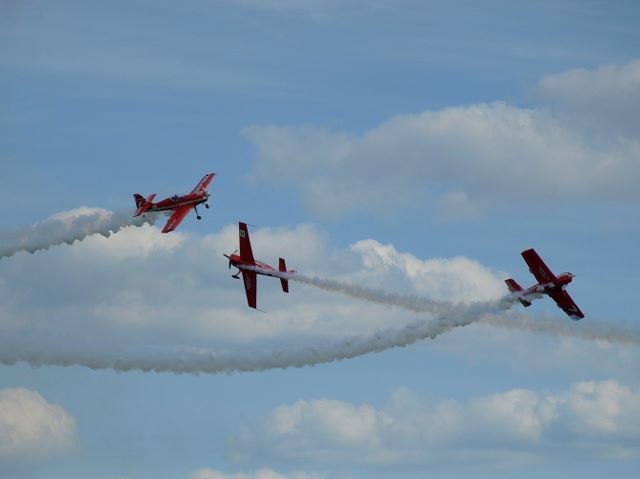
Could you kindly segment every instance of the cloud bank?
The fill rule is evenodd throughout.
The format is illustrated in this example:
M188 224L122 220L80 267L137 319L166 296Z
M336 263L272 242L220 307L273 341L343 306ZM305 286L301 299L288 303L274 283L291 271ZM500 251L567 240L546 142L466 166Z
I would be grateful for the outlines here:
M636 186L640 177L640 141L637 128L640 118L636 105L640 96L639 61L626 65L568 72L543 78L537 88L537 95L547 103L538 108L521 108L501 102L475 104L396 116L359 135L329 131L313 126L252 125L243 131L255 149L254 178L297 190L305 204L316 214L329 217L360 210L380 213L400 207L409 208L430 203L427 199L435 199L439 205L437 213L445 217L469 217L486 207L521 203L583 200L639 202L640 196ZM584 122L585 114L602 123L628 125L624 128L600 130L594 135L593 122Z
M298 276L298 280L325 291L296 286L292 295L281 295L277 281L262 277L260 304L277 304L275 312L265 315L246 309L242 284L211 270L228 271L220 251L232 251L237 241L237 226L231 224L219 233L202 237L163 235L154 227L126 228L108 238L94 235L75 245L59 248L35 257L24 255L2 261L0 269L3 273L0 292L5 300L0 308L0 361L8 365L22 360L34 365L79 365L120 370L165 371L180 373L223 373L307 366L340 360L407 345L480 321L504 327L635 344L640 340L639 332L596 322L585 329L565 327L563 319L552 318L545 322L525 316L519 321L506 319L499 293L502 288L499 276L468 258L424 260L373 240L361 241L334 255L327 253L322 234L311 226L256 231L256 258L277 257L277 252L291 243L307 245L295 253L290 266L310 271L320 267L338 279ZM393 285L408 295L366 285ZM352 297L394 307L390 309L353 301ZM448 300L457 296L479 301L454 304ZM327 291L342 293L327 302ZM281 345L295 338L296 347Z
M531 463L552 449L556 455L581 456L587 453L600 457L635 458L640 457L640 390L628 387L614 380L576 382L566 390L555 393L520 389L471 398L465 401L424 397L406 388L397 389L384 407L327 399L302 400L279 406L272 410L261 424L238 441L247 450L264 452L273 457L304 462L343 463L354 465L411 467L417 465L449 463L464 464L471 461L495 462L497 466L517 462Z

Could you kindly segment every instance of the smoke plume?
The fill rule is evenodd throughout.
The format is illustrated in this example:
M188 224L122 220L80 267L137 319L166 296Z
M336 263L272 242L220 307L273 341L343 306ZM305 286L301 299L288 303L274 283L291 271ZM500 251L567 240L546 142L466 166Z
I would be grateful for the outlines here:
M132 370L181 373L227 373L309 366L343 360L396 347L403 347L424 339L433 339L455 328L464 327L490 313L498 314L500 308L494 303L474 303L467 306L453 306L448 313L431 320L417 320L401 328L381 330L367 336L346 338L336 342L312 347L261 352L227 352L196 348L151 349L145 348L130 352L120 352L117 356L107 350L101 351L93 349L82 352L54 352L52 348L32 347L30 351L13 344L0 347L0 362L8 365L22 360L34 366L47 365L71 366L78 365L94 369L112 369L118 371L128 371Z
M83 207L78 209L56 214L44 221L25 228L4 233L0 233L0 259L11 256L22 251L32 253L62 244L71 244L77 240L81 240L90 235L99 234L107 237L127 226L140 226L145 223L153 224L156 215L149 215L133 218L131 209L126 209L113 212L104 209Z
M380 330L369 335L345 338L339 341L322 343L312 347L289 348L277 351L224 351L191 347L142 347L118 352L99 343L91 346L75 344L33 344L24 335L15 341L4 335L0 335L0 364L11 364L22 361L35 365L83 366L95 369L132 370L182 373L227 373L307 366L338 361L392 348L408 346L420 340L433 339L456 328L464 327L475 322L503 328L587 339L640 345L640 331L614 324L588 320L576 322L557 317L534 316L506 311L518 300L514 295L506 295L498 300L465 304L435 301L413 295L403 295L295 273L284 273L250 268L257 271L309 285L327 291L420 313L429 313L429 317L416 320L402 327ZM97 209L82 209L56 215L44 222L27 229L3 235L0 258L22 251L34 252L60 243L71 243L92 234L109 235L128 225L140 225L154 219L132 218L130 211L111 212Z
M482 316L480 323L511 330L516 330L544 334L550 334L563 337L573 337L588 340L599 340L624 344L640 345L640 330L624 324L591 319L587 318L581 321L573 321L568 318L548 315L532 315L521 312L507 312L512 306L518 302L518 295L508 294L494 303L499 312L495 313L488 312ZM405 295L390 293L381 290L352 285L338 281L306 276L298 273L286 275L289 280L296 281L328 291L336 292L349 296L380 304L398 307L415 312L439 314L444 314L456 307L461 308L465 305L454 306L453 303L433 301L414 295Z
M414 295L403 295L386 292L380 289L375 289L344 283L339 281L308 276L299 273L282 275L288 279L319 288L319 289L331 292L337 292L351 297L389 306L395 306L415 312L427 312L437 314L442 314L452 309L452 304L448 302L436 301Z
M640 329L624 323L586 318L580 321L572 321L567 318L549 315L530 315L523 312L510 312L499 314L488 314L482 317L479 323L510 330L523 331L540 334L548 334L563 337L569 337L587 340L603 341L613 343L635 345L640 345Z

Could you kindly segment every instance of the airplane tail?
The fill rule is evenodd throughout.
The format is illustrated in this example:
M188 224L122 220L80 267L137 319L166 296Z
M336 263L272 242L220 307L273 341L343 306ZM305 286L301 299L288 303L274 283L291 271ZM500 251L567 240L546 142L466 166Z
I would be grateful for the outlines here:
M280 278L280 280L283 292L288 293L289 291L288 283L288 279ZM284 258L279 258L279 271L287 273L286 263Z
M523 291L523 288L513 279L506 279L505 282L508 288L511 293L518 293ZM525 307L529 307L532 303L521 298L521 297L519 298L518 298L521 304Z
M135 217L141 215L154 205L153 200L157 194L150 194L146 199L140 194L137 193L133 195L136 205L137 209L133 216Z

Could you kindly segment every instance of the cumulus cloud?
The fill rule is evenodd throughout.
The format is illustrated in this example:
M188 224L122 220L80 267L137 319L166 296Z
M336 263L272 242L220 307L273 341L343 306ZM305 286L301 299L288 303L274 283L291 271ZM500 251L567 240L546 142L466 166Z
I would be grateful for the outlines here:
M579 105L598 118L606 113L594 103L610 104L609 97L619 98L620 108L612 107L608 115L622 115L622 104L630 112L624 123L638 118L635 97L640 93L635 62L627 66L544 78L539 87L540 93L554 108L525 109L502 102L476 104L396 116L360 135L329 131L313 126L296 126L254 125L243 130L256 152L253 173L255 178L296 189L308 207L318 215L332 216L359 210L378 212L391 211L401 206L412 209L419 203L421 211L435 199L437 206L431 210L442 217L464 218L476 215L487 206L539 201L592 199L622 201L640 199L636 185L640 177L640 140L635 130L606 131L597 135L574 115L565 114L564 104ZM587 88L593 79L601 78L595 93ZM578 97L572 100L565 90L572 90ZM581 101L580 90L592 99Z
M76 423L74 418L61 406L49 403L37 392L22 388L0 389L0 460L13 460L42 459L65 451L72 445L76 437Z
M312 276L308 281L291 283L292 294L282 294L278 280L260 277L259 305L269 312L265 314L247 308L241 283L233 280L221 252L237 249L237 224L206 236L175 234L169 238L154 227L125 228L107 238L97 235L33 255L17 255L0 261L0 333L0 346L5 364L27 359L33 363L80 364L90 367L110 367L131 368L133 363L152 369L182 371L263 368L262 359L272 366L314 364L406 344L450 330L447 321L460 325L480 318L452 312L450 301L493 301L504 294L503 273L495 272L466 257L421 259L369 238L344 249L329 251L324 233L310 224L289 228L258 229L252 232L255 257L273 262L283 250L291 252L288 265ZM616 324L589 322L578 329L564 327L564 322L557 318L485 316L486 322L508 329L539 331L569 337L637 343L637 331L622 329ZM619 365L619 354L608 355L602 350L597 358L607 357ZM386 307L364 300L375 296ZM198 367L181 361L196 357ZM443 312L443 322L429 320ZM296 346L292 349L285 344L294 339ZM241 355L245 360L242 367L236 362Z
M603 129L610 133L631 137L637 141L640 129L640 60L635 60L623 65L603 65L593 70L581 69L573 69L562 73L544 76L534 90L535 95L542 99L559 113L571 115L571 120L576 121L583 126L591 126L595 129Z
M299 337L332 338L371 332L375 328L401 324L416 319L414 314L398 311L389 319L388 309L335 295L327 303L327 293L296 283L291 285L291 295L282 294L277 280L260 277L259 304L268 314L258 313L247 308L241 283L233 279L222 252L231 252L237 248L237 225L228 225L217 233L201 236L182 234L162 235L156 227L126 228L108 237L92 236L71 246L61 245L34 256L19 255L0 261L2 303L0 321L3 336L61 347L72 339L76 345L89 347L96 342L108 348L117 345L118 349L144 344L202 345L238 343ZM330 251L324 233L311 225L300 225L293 228L270 228L251 231L255 257L275 264L279 255L286 253L288 265L301 271L372 287L379 287L395 278L403 278L396 285L403 293L428 295L435 299L491 299L504 292L497 274L466 258L422 260L371 239L356 243L349 249Z
M470 457L483 457L508 461L516 457L527 457L530 461L552 449L561 455L576 449L598 455L610 455L622 451L634 457L640 457L638 442L640 438L640 389L633 389L614 380L577 382L567 390L555 393L518 389L464 400L424 398L404 387L394 392L387 405L379 409L369 404L354 404L338 400L320 399L278 406L268 416L252 438L246 437L238 443L249 448L254 447L278 457L368 465L405 465L426 464L443 460L463 462Z
M505 273L494 272L474 260L465 257L443 258L422 260L409 253L398 252L392 244L384 244L372 239L357 241L349 248L361 257L364 268L354 276L368 284L376 283L399 284L403 290L417 293L428 298L445 301L483 301L497 299L504 295L504 284L500 279L506 277Z

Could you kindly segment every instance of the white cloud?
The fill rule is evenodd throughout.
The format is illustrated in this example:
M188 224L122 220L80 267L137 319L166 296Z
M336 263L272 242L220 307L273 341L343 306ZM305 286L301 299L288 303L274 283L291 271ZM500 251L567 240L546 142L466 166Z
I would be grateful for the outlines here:
M424 398L405 388L398 389L385 407L378 409L368 404L358 405L342 401L323 399L308 401L301 400L289 405L280 405L270 413L253 437L237 443L245 447L254 448L281 458L369 465L411 465L447 461L464 461L470 457L500 458L498 463L526 457L530 460L551 450L562 456L576 449L596 455L608 455L622 450L629 456L640 457L638 442L640 438L640 389L633 389L613 380L574 383L568 390L556 394L520 389L474 398L464 402L450 399L438 400Z
M570 423L575 432L579 435L583 434L590 438L611 438L626 437L637 440L640 435L640 390L632 390L613 380L599 382L595 381L581 382L573 385L570 390L558 399L563 411L569 418Z
M253 177L280 185L294 186L307 206L315 213L329 217L357 210L388 212L400 207L411 209L419 207L421 212L433 202L438 215L454 218L473 216L486 206L562 200L596 199L636 201L640 199L636 185L640 177L640 140L637 134L628 135L607 131L596 135L574 116L546 108L526 109L498 102L446 108L442 110L396 116L360 135L328 131L311 126L280 127L255 125L245 129L244 133L256 149ZM587 88L592 76L599 78L598 72L546 78L541 81L540 90L562 111L562 105L557 97L565 98L564 90L577 83L591 101L574 100L596 116L605 114L595 103L609 104L609 98L617 94L618 103L632 113L637 121L636 96L640 95L635 62L626 67L610 68L594 93ZM616 107L609 114L614 115L622 111ZM626 85L621 93L618 84Z
M292 282L290 294L282 294L277 279L259 278L259 305L267 314L248 309L240 281L233 280L222 252L232 252L237 246L237 225L230 225L211 235L162 235L156 227L126 228L108 238L96 235L74 244L56 247L32 255L22 254L0 260L0 291L4 299L0 309L0 341L4 362L16 357L42 357L42 352L72 363L75 357L153 357L156 351L212 349L223 352L240 347L239 354L275 350L286 350L293 341L297 348L320 347L330 341L371 335L373 331L400 330L420 317L399 308L386 307ZM330 251L325 234L312 225L299 225L292 228L257 229L251 233L256 257L274 264L279 254L286 250L288 265L310 275L432 300L470 301L495 299L504 294L503 273L493 271L466 257L423 259L372 239L361 240L344 249ZM533 343L546 351L541 356L523 341L523 333L473 325L428 347L446 349L455 354L487 360L487 343L491 343L494 359L508 354L514 364L530 364L530 355L540 356L535 366L548 372L562 363L564 370L577 371L584 363L604 374L635 359L635 352L602 344L550 339ZM609 337L605 328L594 337ZM557 334L574 334L568 329Z
M70 246L64 245L31 255L21 254L0 261L1 284L4 300L0 322L6 342L10 336L33 342L44 341L51 347L58 344L67 348L71 337L79 347L99 338L98 344L119 349L141 344L181 344L190 345L240 343L296 337L332 338L371 332L375 328L394 326L415 318L414 314L395 310L390 318L389 309L334 294L328 302L328 293L292 282L290 294L283 294L276 279L260 277L258 305L269 313L263 314L247 308L242 283L233 279L222 254L237 249L237 225L228 225L218 233L205 236L181 234L162 235L156 227L126 228L108 238L96 235ZM288 266L303 272L374 287L392 285L405 293L424 294L436 299L464 300L494 298L504 292L499 276L468 258L423 260L371 239L359 242L344 250L329 251L324 233L311 225L300 225L293 228L258 229L251 232L255 257L276 265L279 255L286 256Z
M267 422L267 433L270 437L281 438L291 438L294 442L290 446L297 448L312 445L318 437L322 442L333 443L337 447L359 445L373 445L377 442L376 433L379 427L377 423L380 419L372 406L366 405L355 406L341 401L323 400L316 400L311 402L299 401L290 406L280 406L273 411Z
M357 273L358 280L365 280L367 284L394 284L405 291L414 292L432 299L448 301L483 301L497 299L504 295L504 284L500 279L507 276L503 273L495 273L474 260L464 257L446 258L422 260L409 253L398 252L392 244L384 245L373 239L359 241L351 246L351 250L361 257L364 268Z
M41 459L67 450L74 443L76 436L76 426L75 419L61 406L48 403L41 395L34 391L21 388L0 389L0 459Z
M386 307L291 282L291 294L282 294L278 280L260 277L259 304L267 314L248 309L241 282L233 280L222 252L232 252L237 246L237 225L228 225L219 232L205 236L184 234L169 238L154 227L126 228L108 238L96 235L70 246L64 245L31 255L21 254L0 261L0 291L4 300L0 307L0 344L4 361L13 362L16 357L27 358L53 357L66 362L74 362L74 358L155 358L155 353L170 350L233 350L248 356L257 351L285 351L294 341L296 350L320 347L331 341L354 337L368 337L377 331L400 330L422 317L396 307ZM347 248L330 251L324 233L310 224L291 228L259 229L251 232L256 256L273 264L281 252L287 251L288 265L310 275L435 300L491 300L507 292L501 280L505 273L495 272L466 257L422 259L371 239L359 241ZM487 359L487 342L495 349L494 360L507 354L514 364L529 364L532 353L537 356L536 367L554 371L560 363L565 370L578 370L585 364L602 373L622 368L636 357L626 349L575 341L544 340L544 355L521 341L523 333L492 329L489 335L485 326L470 327L429 346L469 357ZM557 334L574 334L568 330Z
M613 134L629 136L637 140L640 133L640 60L635 60L623 65L603 65L594 70L574 69L559 74L543 76L535 89L535 94L557 110L571 115L571 119L586 127L592 122L595 131L603 129Z

